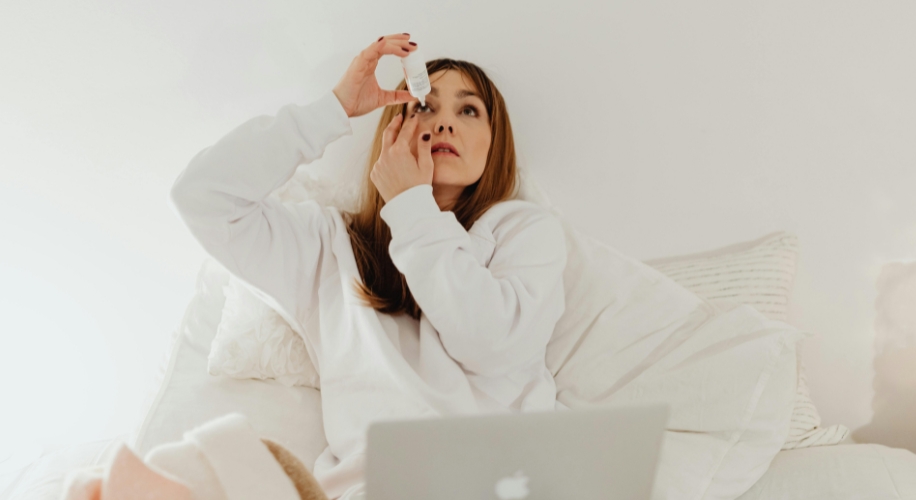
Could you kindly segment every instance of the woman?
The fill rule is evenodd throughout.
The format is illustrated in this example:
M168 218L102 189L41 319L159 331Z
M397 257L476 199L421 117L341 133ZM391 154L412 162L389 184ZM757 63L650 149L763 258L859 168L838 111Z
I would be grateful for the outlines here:
M325 433L329 445L314 464L314 474L329 498L351 498L361 491L366 430L372 421L500 412L553 410L556 403L555 385L545 362L546 345L565 307L562 276L566 261L565 239L559 221L540 205L512 198L516 185L515 153L510 124L502 96L480 68L470 63L445 59L427 62L432 87L425 108L406 91L405 81L392 91L380 89L374 73L382 55L405 56L417 48L406 33L384 36L359 53L334 89L309 105L284 105L275 116L260 116L247 121L195 156L171 189L171 200L187 226L206 251L247 284L302 334L320 378ZM351 214L314 202L282 203L268 196L292 177L298 165L320 158L326 146L338 137L352 133L349 119L366 114L385 105L375 137L358 210Z

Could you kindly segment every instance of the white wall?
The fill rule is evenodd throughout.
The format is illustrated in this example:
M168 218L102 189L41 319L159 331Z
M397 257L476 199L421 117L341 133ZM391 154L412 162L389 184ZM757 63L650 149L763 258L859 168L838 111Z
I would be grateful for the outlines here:
M803 248L790 321L817 334L804 345L812 394L825 422L860 427L871 419L875 281L883 262L916 258L916 92L916 3L900 1L643 2L607 3L371 1L97 2L5 2L0 9L0 298L0 383L17 411L3 414L45 447L129 431L169 335L181 319L204 253L166 204L169 187L193 155L243 121L291 102L307 103L331 89L357 53L384 33L409 32L429 59L445 56L475 62L488 71L507 99L520 156L554 201L588 233L641 260L709 249L783 229L798 233ZM355 134L331 145L319 166L361 165L379 112L353 120ZM397 59L383 60L377 75L391 89L401 76Z

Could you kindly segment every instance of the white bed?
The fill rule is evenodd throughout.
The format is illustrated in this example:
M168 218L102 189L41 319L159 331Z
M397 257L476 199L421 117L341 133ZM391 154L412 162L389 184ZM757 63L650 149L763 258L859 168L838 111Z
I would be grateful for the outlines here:
M225 297L223 289L229 282L229 274L213 260L207 260L199 272L196 296L188 306L180 327L173 335L173 343L162 371L158 390L149 397L149 410L132 435L51 450L22 470L5 491L0 494L0 500L57 500L66 474L75 468L107 462L120 442L126 442L142 455L158 444L181 439L182 431L230 411L241 411L249 415L253 425L265 436L283 439L309 466L326 445L322 430L319 391L303 386L286 386L274 380L243 380L207 375L207 356L221 318ZM848 438L844 444L780 451L763 476L740 499L916 499L916 455L908 451L871 444L854 444Z

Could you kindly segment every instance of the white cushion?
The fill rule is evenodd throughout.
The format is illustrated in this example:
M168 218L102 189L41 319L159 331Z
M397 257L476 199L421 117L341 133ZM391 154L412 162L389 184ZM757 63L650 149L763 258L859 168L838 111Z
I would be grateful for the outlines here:
M673 407L655 483L655 498L734 498L748 489L763 473L786 439L796 386L795 343L803 333L784 323L768 318L751 307L730 302L705 300L656 270L575 229L566 218L560 218L566 233L568 261L564 276L567 307L547 348L547 364L557 383L558 401L573 409L606 404L661 400Z
M798 255L798 238L793 234L779 230L754 240L737 243L708 251L649 260L644 262L667 275L679 284L697 294L710 300L727 300L750 305L768 317L782 321L786 320L788 303L790 298L796 272Z
M212 342L208 362L208 370L211 375L222 375L234 378L274 379L286 386L296 385L320 389L318 374L310 360L303 340L277 312L254 294L242 280L231 275L229 283L222 288L226 298L217 332Z
M712 300L726 300L753 306L762 313L773 319L785 321L797 267L799 247L797 235L780 230L754 240L734 244L704 252L649 260L645 262L664 273L681 285L702 297ZM791 421L789 435L782 449L788 449L837 444L844 441L849 435L849 429L842 425L835 425L824 428L820 427L821 418L810 396L803 363L799 355L796 401Z

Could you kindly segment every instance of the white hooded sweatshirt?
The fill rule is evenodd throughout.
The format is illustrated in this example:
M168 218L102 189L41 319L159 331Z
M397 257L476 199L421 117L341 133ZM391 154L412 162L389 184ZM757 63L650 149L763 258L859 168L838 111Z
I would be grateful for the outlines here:
M416 185L388 201L379 214L393 234L388 250L423 313L418 321L405 314L392 316L363 305L354 290L354 281L360 279L345 223L337 207L323 207L313 200L286 204L268 196L292 177L298 166L319 159L327 145L342 135L352 135L349 118L333 92L308 105L288 104L274 116L262 115L247 121L195 156L174 183L169 195L174 208L202 247L290 323L301 334L320 377L324 429L329 445L314 464L314 475L331 499L356 497L362 488L366 431L372 421L520 411L547 411L556 409L556 387L545 361L546 346L565 306L562 276L566 261L566 244L560 221L547 209L526 200L507 200L494 205L466 231L451 211L440 211L429 185Z

